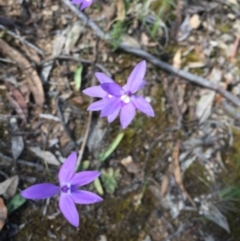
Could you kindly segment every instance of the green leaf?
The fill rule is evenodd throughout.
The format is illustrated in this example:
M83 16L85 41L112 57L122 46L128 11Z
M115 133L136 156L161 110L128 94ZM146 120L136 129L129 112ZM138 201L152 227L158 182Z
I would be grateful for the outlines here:
M99 179L100 178L98 178L94 180L94 185L97 191L100 195L103 195L104 193L101 183Z
M20 194L16 194L7 205L8 212L9 214L16 210L17 209L21 206L26 202L26 198L25 200Z
M84 66L80 65L75 72L74 76L74 80L75 86L76 91L79 91L81 86L82 77L82 73L83 67Z
M83 161L80 166L80 169L81 171L86 170L88 169L90 165L90 161L88 160L84 161Z
M99 155L100 162L101 160L102 162L106 160L114 151L120 143L124 136L124 135L123 131L121 134L120 132L117 136L109 146L107 150Z
M101 170L102 173L101 178L103 182L105 188L107 192L108 193L112 194L114 193L116 188L117 188L117 182L116 178L119 176L120 172L120 170L118 169L114 171L114 169L112 168L110 168L105 171L106 170Z

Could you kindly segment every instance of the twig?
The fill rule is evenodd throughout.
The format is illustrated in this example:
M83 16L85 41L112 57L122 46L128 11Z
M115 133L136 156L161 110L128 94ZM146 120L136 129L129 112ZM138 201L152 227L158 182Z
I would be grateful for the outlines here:
M231 60L232 62L235 61L237 53L239 47L240 39L240 35L238 35L235 41L231 55Z
M18 163L26 166L33 167L37 168L39 170L44 170L44 167L41 165L36 163L28 162L27 161L18 159L17 163L18 161ZM8 162L14 162L14 159L11 157L7 156L0 152L0 156L1 160L6 160Z
M80 149L78 153L77 165L76 166L77 170L79 170L82 158L84 151L87 141L90 129L92 117L92 111L89 111L88 115L88 119L86 129L84 136L84 138Z
M45 55L44 51L41 50L41 49L29 42L25 39L19 35L9 30L5 27L2 25L0 25L0 29L4 30L5 31L11 36L17 39L24 44L25 44L36 51L37 52L41 55L43 56Z
M16 63L13 61L8 59L2 58L0 58L1 63L2 62L9 63Z
M189 229L193 226L192 224L188 224L182 223L180 221L180 224L176 232L173 233L167 237L160 240L161 241L167 241L171 240L176 237L177 237L182 233Z
M62 108L64 104L64 100L60 99L62 98L57 98L57 108L60 119L63 127L66 134L73 144L74 144L75 148L78 148L78 145L77 144L72 137L69 130L68 129L67 124L65 120L64 113L63 115L63 110Z
M160 60L159 59L143 50L131 47L121 43L120 46L121 49L127 51L125 52L131 53L144 58L153 64L170 73L175 74L184 79L190 82L198 85L215 91L219 93L227 99L233 103L238 106L240 106L240 99L235 96L221 87L215 84L214 84L206 79L195 75L183 70L177 69L170 65Z
M63 3L79 18L83 21L83 23L90 27L100 39L108 41L112 40L111 39L109 34L105 34L102 30L94 21L90 19L84 14L68 0L62 0Z
M145 59L165 71L169 72L178 76L190 82L209 89L214 90L233 103L238 106L240 106L240 99L235 96L221 87L213 83L212 83L206 79L195 75L190 73L183 70L177 69L170 65L158 59L158 58L151 54L143 50L129 46L121 42L118 47L120 49L128 53L133 54L137 56ZM62 0L63 3L74 13L88 26L92 29L99 38L106 41L110 43L111 39L109 34L105 34L102 30L94 21L90 19L83 13L76 8L70 1L66 0Z
M85 147L87 143L88 138L91 124L92 120L92 111L90 111L88 115L88 119L86 129L84 136L84 138L80 149L78 155L77 163L76 167L77 171L79 170L81 162ZM96 44L95 49L94 47L95 53L95 60L96 61L92 62L93 68L93 70L95 65L96 67L96 63L98 58L98 52L97 50L99 41L97 41ZM92 86L96 84L96 79L93 75L92 77L91 84ZM90 98L90 105L93 102L93 98Z
M195 203L192 199L191 197L186 190L183 183L180 165L179 163L180 145L182 144L178 140L173 150L172 158L173 160L172 164L169 168L171 172L174 176L176 182L179 188L186 197L190 202L194 208L197 208Z
M42 61L39 65L42 65L48 62L55 61L53 60L59 59L70 60L83 63L89 64L93 64L93 61L77 57L65 55L58 55L60 56L56 56L52 58ZM110 72L102 65L98 63L95 63L95 66L103 72L110 77L112 76Z

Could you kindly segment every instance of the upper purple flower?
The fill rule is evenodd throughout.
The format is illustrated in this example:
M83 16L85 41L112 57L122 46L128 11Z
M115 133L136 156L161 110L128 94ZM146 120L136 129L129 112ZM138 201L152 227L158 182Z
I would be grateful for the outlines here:
M94 2L97 0L72 0L72 2L71 0L72 4L81 4L80 9L82 10L88 7Z
M82 92L89 96L94 97L102 98L102 100L97 101L92 104L87 109L91 111L96 111L101 110L101 117L107 116L109 123L116 119L120 111L120 119L121 125L123 129L127 127L132 121L135 115L137 109L142 112L149 116L154 117L154 112L150 104L142 97L134 94L143 87L147 83L143 80L146 70L146 61L142 61L136 65L127 80L127 84L122 87L117 84L109 77L102 73L97 73L95 74L97 78L101 85L97 86L89 87Z
M21 196L27 199L43 199L48 198L60 193L59 206L61 211L65 217L73 226L78 227L80 222L78 212L76 208L75 203L80 204L91 204L102 201L103 199L97 195L91 192L83 190L79 190L78 187L85 185L91 182L97 178L100 174L100 172L94 171L86 171L75 173L75 168L77 160L77 155L74 151L66 160L62 166L58 174L60 185L60 187L50 183L43 183L34 185L29 187L21 192Z

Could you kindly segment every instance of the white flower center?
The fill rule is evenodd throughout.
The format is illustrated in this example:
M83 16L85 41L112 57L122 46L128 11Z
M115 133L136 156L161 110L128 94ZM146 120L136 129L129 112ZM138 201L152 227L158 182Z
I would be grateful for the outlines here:
M112 95L108 94L108 97L110 98L114 97Z
M126 95L122 95L121 98L121 100L126 104L130 103L130 101L131 101L129 96L125 94Z

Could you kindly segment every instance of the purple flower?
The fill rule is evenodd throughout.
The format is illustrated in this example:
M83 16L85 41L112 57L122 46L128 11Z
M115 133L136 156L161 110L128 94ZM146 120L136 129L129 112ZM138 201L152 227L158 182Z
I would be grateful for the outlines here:
M77 160L77 155L74 151L66 160L62 166L58 174L60 185L60 187L50 183L43 183L34 185L29 187L21 192L21 196L27 199L43 199L48 198L60 193L59 206L61 211L65 217L73 226L78 227L79 225L79 217L78 212L76 208L75 203L80 204L91 204L102 201L103 199L97 195L91 192L83 190L79 190L78 187L85 185L91 182L97 178L100 174L100 172L94 171L84 171L75 173L75 168Z
M102 73L97 73L95 74L100 84L99 86L95 86L87 88L82 92L89 96L94 97L103 98L100 100L95 102L88 107L88 110L93 111L97 111L101 110L100 117L107 117L109 123L115 120L120 111L120 122L123 129L127 127L132 121L136 113L136 109L144 113L148 116L154 117L154 112L150 104L142 97L134 94L139 90L147 83L143 80L146 70L146 61L142 61L136 65L127 80L127 84L122 87L117 84L109 77Z
M94 2L97 0L72 0L72 2L71 0L72 4L81 4L80 10L81 9L82 10L88 7Z

